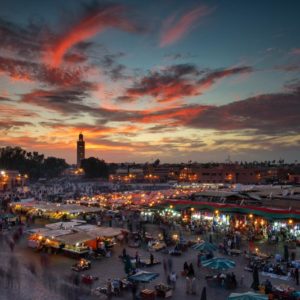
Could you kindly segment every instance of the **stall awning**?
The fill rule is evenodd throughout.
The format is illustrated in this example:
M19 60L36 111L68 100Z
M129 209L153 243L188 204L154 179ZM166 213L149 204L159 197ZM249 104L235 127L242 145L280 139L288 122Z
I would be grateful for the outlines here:
M56 239L58 237L70 234L74 233L73 232L72 230L67 230L62 229L58 230L49 230L45 232L42 234L40 235L43 235L44 237L53 238L51 239Z
M76 232L76 233L65 235L58 237L57 240L68 245L75 245L78 243L82 243L95 239L95 237L94 237L89 234L85 232Z
M82 224L82 223L75 221L71 221L69 222L58 222L45 225L45 227L53 230L60 229L70 229L81 224Z
M93 236L98 237L115 237L121 234L125 230L122 228L102 227L90 225L85 225L81 226L77 226L77 229L81 230Z
M252 205L242 205L222 203L210 202L201 201L181 200L168 200L169 205L173 205L176 210L178 206L179 207L184 207L189 204L192 207L202 210L208 210L213 211L217 209L221 212L226 213L254 214L260 216L270 219L276 220L281 219L296 219L300 220L300 210L292 209L280 209L268 207L260 207Z

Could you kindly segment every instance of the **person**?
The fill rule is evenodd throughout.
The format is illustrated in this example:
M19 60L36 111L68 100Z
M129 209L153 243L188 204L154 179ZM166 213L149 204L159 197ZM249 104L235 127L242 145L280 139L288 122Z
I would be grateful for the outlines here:
M212 234L210 232L209 237L209 243L211 243L212 245L213 242L212 238Z
M154 257L152 253L150 255L150 265L153 265L154 263Z
M206 259L212 259L214 256L212 251L208 251L210 252L206 255Z
M136 283L133 283L132 286L131 290L132 292L132 299L135 300L136 300L137 287Z
M119 296L121 292L120 285L120 281L118 280L113 280L112 282L113 290L114 294Z
M272 285L269 279L266 279L265 284L265 294L270 294L272 291Z
M75 286L79 286L80 282L80 278L78 273L77 273L74 275L73 282Z
M107 298L110 299L112 295L112 284L111 279L108 279L107 284Z
M187 276L186 279L186 293L189 294L191 293L191 278Z
M135 256L136 263L136 267L140 266L139 265L139 254L137 250Z
M200 253L198 253L197 258L197 267L200 268L201 266L201 262L202 254Z
M171 257L169 257L168 260L168 266L170 273L173 269L173 262Z
M194 270L193 265L194 264L190 263L188 271L188 276L192 278L195 277L195 273Z
M173 270L170 275L170 280L171 286L175 291L176 286L177 276L175 272Z
M165 257L163 260L163 267L165 275L167 274L167 263Z
M191 293L194 295L196 295L196 279L194 276L191 280Z
M299 271L298 266L295 270L295 274L296 284L299 285Z
M187 262L184 262L183 269L185 275L187 275L189 270L189 267Z
M228 249L231 249L232 242L231 239L228 239L227 243Z
M233 288L236 288L237 286L237 282L235 274L232 272L231 275L231 279Z
M244 275L242 275L240 281L240 286L243 287L244 285Z
M125 247L122 252L122 255L124 259L127 255L127 254Z

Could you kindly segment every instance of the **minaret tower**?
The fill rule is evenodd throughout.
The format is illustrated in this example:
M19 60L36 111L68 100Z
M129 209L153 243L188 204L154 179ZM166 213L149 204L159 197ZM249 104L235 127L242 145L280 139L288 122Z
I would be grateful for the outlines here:
M84 158L85 160L85 141L83 139L83 135L81 132L79 135L79 138L77 142L77 168L80 168L81 166L81 162Z

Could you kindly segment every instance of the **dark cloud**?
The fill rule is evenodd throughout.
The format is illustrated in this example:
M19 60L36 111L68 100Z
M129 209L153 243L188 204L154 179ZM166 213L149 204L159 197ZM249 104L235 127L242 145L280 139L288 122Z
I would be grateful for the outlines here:
M244 67L239 67L223 69L214 71L208 73L202 78L197 82L202 88L209 87L211 87L217 80L234 75L246 73L249 73L253 71L252 67L246 66L242 66Z
M201 94L208 89L219 80L223 78L238 74L247 73L252 71L252 68L247 66L242 67L230 68L213 71L204 70L200 71L194 64L178 64L176 65L170 66L160 71L151 72L133 84L133 86L127 89L124 95L123 95L116 99L119 101L135 101L144 96L150 96L155 98L159 102L166 102L181 99L185 97L196 96Z
M190 148L192 151L192 149L205 147L207 144L203 141L196 138L191 138L182 137L178 138L163 138L161 141L164 145L174 149L183 148Z
M94 46L94 42L90 41L84 41L77 43L74 47L74 49L82 51L86 51L90 49Z
M26 125L29 125L33 124L30 122L20 121L8 120L10 121L4 120L5 121L0 120L0 130L7 130L20 128Z
M84 105L83 102L88 95L88 92L80 88L65 89L61 89L63 88L55 90L48 90L38 89L34 90L29 93L22 95L20 101L23 103L31 104L43 107L50 110L56 111L62 114L74 114L78 115L82 113L89 112L93 112L91 107L88 111L88 106Z
M296 89L295 91L288 93L268 94L260 95L225 105L208 108L195 117L190 119L186 126L204 129L229 130L254 129L262 133L269 133L271 134L291 132L300 132L300 124L298 121L300 113L300 90Z
M111 80L117 81L115 80L120 80L128 78L129 76L125 74L126 70L126 69L125 65L118 63L118 59L126 55L122 52L117 52L119 53L111 54L106 54L102 57L100 61L100 65L103 69L105 74L109 76Z
M0 102L8 102L12 101L9 97L1 96L0 97Z
M21 57L34 58L42 52L46 44L52 41L54 37L48 28L44 23L35 23L31 22L24 26L19 25L11 22L0 17L0 36L1 38L0 49L4 49L9 51Z
M129 122L133 124L155 124L155 126L149 129L151 131L167 129L173 126L206 129L212 129L223 132L233 132L241 130L249 130L249 135L251 135L251 129L261 134L270 134L274 135L287 133L292 134L300 132L300 124L298 121L300 113L300 90L296 88L292 92L273 94L264 94L242 100L219 106L191 105L186 105L159 110L137 110L107 109L86 105L85 100L89 92L82 89L37 90L22 96L21 101L44 107L48 109L53 110L65 115L78 115L87 114L94 118L98 124L104 124L108 122Z
M184 56L180 53L174 53L170 54L171 53L164 55L165 58L173 60L182 59L183 57Z
M168 131L176 131L177 129L176 127L172 127L164 125L156 125L146 129L146 131L147 131L151 133L165 132Z
M68 86L73 85L78 86L88 84L82 80L82 76L86 73L84 68L75 68L71 69L53 68L43 64L33 62L26 60L17 59L6 57L0 56L0 72L4 72L10 77L14 79L20 79L38 82L50 85L59 86Z
M86 104L86 100L89 96L89 86L88 89L72 87L72 88L44 89L38 89L34 90L29 93L21 95L20 102L42 107L48 110L54 111L66 116L79 117L77 116L88 115L96 119L97 125L106 123L110 121L125 121L135 116L135 111L110 110L98 107L93 107Z
M277 70L287 72L299 72L300 70L300 63L296 63L294 64L288 64L275 66L275 70Z
M64 55L64 59L66 62L75 63L82 63L87 61L88 57L83 54L77 53L68 53Z

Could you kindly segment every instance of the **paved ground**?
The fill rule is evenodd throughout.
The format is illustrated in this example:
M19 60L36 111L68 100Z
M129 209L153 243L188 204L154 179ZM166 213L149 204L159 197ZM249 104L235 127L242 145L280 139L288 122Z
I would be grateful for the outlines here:
M85 285L76 290L71 282L70 277L74 272L70 269L75 260L59 255L51 255L48 268L42 268L40 262L40 255L33 250L27 247L25 238L24 236L18 244L12 254L5 240L5 235L0 235L0 249L1 269L2 275L0 279L0 300L42 300L84 299L88 300L101 299L101 297L92 296L88 295L89 289ZM175 292L172 299L199 299L202 288L207 285L204 276L212 273L212 271L202 268L198 269L196 266L196 251L190 249L180 257L172 257L173 268L179 276ZM99 280L95 283L93 287L100 286L105 286L105 281L109 278L119 278L125 276L123 263L118 257L123 249L120 244L114 248L111 258L104 258L99 261L93 261L91 270L84 272L86 273L98 276ZM185 261L193 263L195 268L197 281L197 295L186 295L185 280L180 274ZM233 270L237 276L237 281L240 282L240 278L244 275L244 282L243 287L239 285L236 291L248 291L252 282L252 273L244 271L246 262L245 257L241 256L232 258L236 261L236 266ZM207 287L207 299L226 299L231 291L220 288ZM153 282L145 286L150 287L159 282L166 282L166 278L162 264L145 269L160 273L160 276ZM276 246L267 245L266 243L260 243L256 245L262 250L271 253L283 253L283 249L282 245ZM284 283L294 286L294 282L271 279L273 284L279 284ZM145 250L138 249L140 256L148 258L150 253ZM159 252L155 254L155 258L162 260L169 257ZM129 292L122 295L121 299L133 299ZM129 254L134 255L136 250L127 248ZM158 229L152 226L147 229L152 232ZM296 257L300 258L300 251L297 249ZM265 277L260 276L260 280L263 281ZM247 247L247 242L244 242L244 247ZM216 251L216 257L220 255Z

